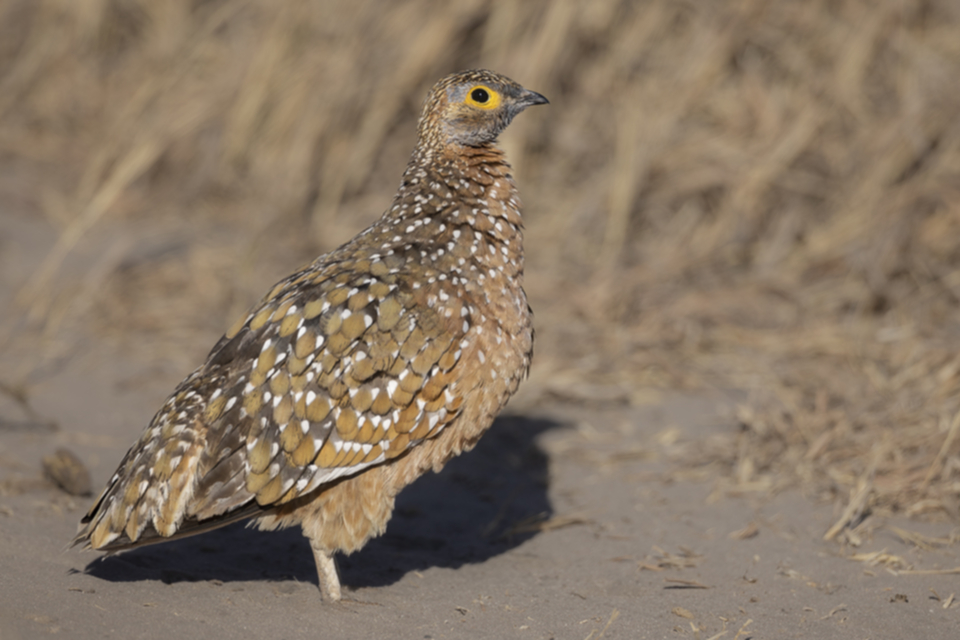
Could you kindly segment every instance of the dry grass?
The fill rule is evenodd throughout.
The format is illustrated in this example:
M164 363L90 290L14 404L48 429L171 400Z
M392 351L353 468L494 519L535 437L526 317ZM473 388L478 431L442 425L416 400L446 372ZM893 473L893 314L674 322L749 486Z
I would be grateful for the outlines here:
M738 435L703 446L702 456L721 464L735 485L774 488L799 484L815 495L860 498L859 509L957 517L960 497L960 242L960 10L952 0L905 1L575 2L268 2L264 0L12 0L0 6L0 199L5 210L44 217L57 232L58 243L22 284L0 348L23 353L21 369L3 373L8 385L29 385L76 346L76 328L154 353L184 370L265 287L300 262L341 242L377 216L389 200L412 143L419 102L434 78L473 65L494 68L551 97L552 105L520 119L505 136L527 204L528 288L537 312L539 344L533 386L567 395L579 389L617 389L628 399L636 388L714 385L748 390Z

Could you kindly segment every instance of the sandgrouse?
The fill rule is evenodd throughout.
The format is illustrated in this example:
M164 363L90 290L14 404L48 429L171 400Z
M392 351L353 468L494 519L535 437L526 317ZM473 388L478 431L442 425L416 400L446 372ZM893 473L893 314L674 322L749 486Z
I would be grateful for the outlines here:
M427 96L418 125L418 141L391 206L379 220L350 241L281 281L218 341L203 364L180 383L127 454L82 523L73 544L112 552L195 534L248 518L268 530L299 524L312 546L324 599L339 600L341 591L333 553L355 551L384 531L399 491L430 468L437 471L452 457L473 447L529 371L533 340L531 314L522 285L523 266L521 205L509 165L496 143L497 136L524 108L549 101L496 72L475 69L440 79Z

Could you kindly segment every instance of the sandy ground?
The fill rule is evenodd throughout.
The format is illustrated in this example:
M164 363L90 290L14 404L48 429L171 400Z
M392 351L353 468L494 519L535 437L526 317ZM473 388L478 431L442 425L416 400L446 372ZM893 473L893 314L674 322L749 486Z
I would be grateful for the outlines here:
M521 395L475 450L452 462L441 474L425 476L402 494L386 535L340 563L346 601L332 605L321 602L308 545L297 530L265 534L238 526L105 559L65 547L92 498L71 497L41 478L40 459L62 446L74 451L88 466L97 492L180 376L91 340L32 391L30 399L40 422L5 399L0 410L0 640L57 636L73 638L269 637L274 638L737 638L955 638L960 636L960 604L948 600L960 587L959 575L935 572L960 566L956 545L924 550L903 542L889 527L898 526L936 538L949 538L956 525L906 521L880 523L860 549L849 550L821 540L843 505L815 505L796 493L716 498L714 478L679 481L669 447L737 428L728 411L737 394L651 395L643 407L563 405ZM883 550L906 560L916 573L894 573L844 556ZM14 236L30 227L0 219L6 266L18 259ZM2 302L9 305L10 279L19 276L8 269Z

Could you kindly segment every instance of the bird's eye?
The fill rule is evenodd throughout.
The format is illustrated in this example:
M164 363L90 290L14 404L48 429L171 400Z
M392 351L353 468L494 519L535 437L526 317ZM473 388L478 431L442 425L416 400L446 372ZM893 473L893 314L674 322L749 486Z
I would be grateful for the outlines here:
M483 85L477 85L471 88L465 100L466 104L485 110L491 110L497 108L500 104L501 99L499 93L495 90Z

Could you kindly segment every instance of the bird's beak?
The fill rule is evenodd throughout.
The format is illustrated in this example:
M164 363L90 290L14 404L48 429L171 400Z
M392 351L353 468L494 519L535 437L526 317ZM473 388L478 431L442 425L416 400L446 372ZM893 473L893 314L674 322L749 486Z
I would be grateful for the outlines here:
M518 101L520 106L524 107L541 104L548 104L549 100L541 94L529 90L525 90L520 96Z

